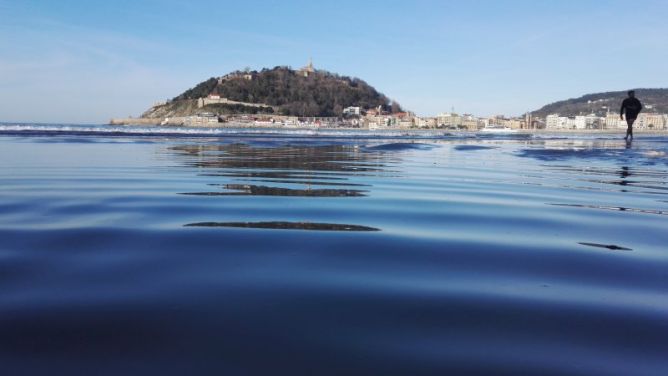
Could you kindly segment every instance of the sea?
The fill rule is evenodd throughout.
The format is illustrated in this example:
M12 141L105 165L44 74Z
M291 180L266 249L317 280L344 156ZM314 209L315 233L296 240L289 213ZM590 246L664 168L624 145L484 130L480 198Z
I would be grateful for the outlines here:
M2 123L0 127L0 375L668 375L668 135L639 134L633 142L625 143L622 132L603 134L479 134L442 131L388 131L241 129Z

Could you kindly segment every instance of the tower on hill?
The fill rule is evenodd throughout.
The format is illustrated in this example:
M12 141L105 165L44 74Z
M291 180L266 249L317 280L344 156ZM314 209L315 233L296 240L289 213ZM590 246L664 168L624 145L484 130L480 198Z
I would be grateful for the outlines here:
M304 67L299 70L299 73L303 75L304 77L308 77L316 71L313 65L312 58L310 58L308 64Z

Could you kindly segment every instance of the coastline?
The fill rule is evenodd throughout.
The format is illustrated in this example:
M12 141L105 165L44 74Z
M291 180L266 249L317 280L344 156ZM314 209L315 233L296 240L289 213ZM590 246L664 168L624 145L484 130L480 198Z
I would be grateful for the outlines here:
M219 130L250 129L257 131L265 130L273 133L283 131L294 131L323 132L341 131L352 132L371 132L376 134L401 132L415 135L440 133L458 135L475 134L505 136L534 134L539 135L549 135L553 134L572 135L624 135L627 129L556 129L552 130L540 129L515 129L511 132L491 133L469 130L438 128L373 128L318 126L305 127L301 126L273 126L261 124L243 123L213 123L197 125L182 125L170 124L162 125L147 121L130 124L92 123L69 124L29 123L0 121L0 132L30 131L33 127L39 127L38 131L43 127L53 128L63 126L68 127L99 127L99 131L109 127L110 132L115 126L117 132L121 128L153 128L165 131L171 129L183 131L193 131L200 130L207 133ZM668 135L668 129L646 129L634 128L634 134L639 135Z
M186 124L180 121L180 119L161 124L160 119L126 118L128 119L111 119L109 123L100 125L113 126L150 126L170 128L215 129L260 129L283 130L309 130L313 131L324 130L363 131L386 132L406 131L415 133L441 131L449 133L461 134L472 133L479 133L481 130L467 130L440 128L406 128L398 127L376 128L369 128L337 126L288 126L260 125L249 123L234 122L218 123L208 123ZM506 133L507 135L518 134L613 134L626 132L626 128L619 128L616 129L513 129L514 132ZM634 128L634 133L649 134L668 134L668 129L650 129Z

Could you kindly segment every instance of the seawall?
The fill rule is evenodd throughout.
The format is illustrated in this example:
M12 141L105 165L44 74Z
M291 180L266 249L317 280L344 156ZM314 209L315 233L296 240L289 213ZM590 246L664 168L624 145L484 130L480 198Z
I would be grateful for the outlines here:
M187 125L190 123L198 123L197 121L193 121L192 118L186 117L170 117L168 118L112 118L109 122L110 125L169 125L174 126Z

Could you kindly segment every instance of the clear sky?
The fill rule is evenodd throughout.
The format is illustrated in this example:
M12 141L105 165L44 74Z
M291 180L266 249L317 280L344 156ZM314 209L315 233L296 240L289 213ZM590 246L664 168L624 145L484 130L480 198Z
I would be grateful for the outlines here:
M594 92L643 87L668 87L668 0L570 0L350 1L283 1L87 0L0 0L0 121L102 123L112 117L137 116L156 101L171 98L209 77L248 67L258 69L283 65L299 68L312 56L316 68L360 78L419 115L432 115L455 108L459 113L517 115L551 102Z

